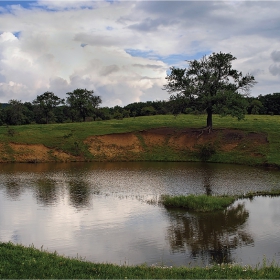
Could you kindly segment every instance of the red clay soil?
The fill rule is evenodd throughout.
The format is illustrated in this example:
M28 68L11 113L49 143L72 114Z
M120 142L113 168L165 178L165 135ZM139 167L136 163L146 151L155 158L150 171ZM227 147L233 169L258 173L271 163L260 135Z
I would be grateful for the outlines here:
M155 151L158 147L162 147L170 152L178 153L189 151L194 151L198 145L203 145L207 143L213 143L221 152L229 152L237 149L244 148L252 156L260 156L257 149L261 146L267 146L268 142L265 134L257 133L249 133L241 130L225 129L215 129L210 133L196 129L182 129L180 130L172 128L158 128L148 130L126 133L92 136L88 137L84 142L88 147L89 151L93 156L93 160L102 161L130 161L143 159L143 154ZM64 152L49 148L42 145L31 145L10 143L8 149L13 151L11 156L6 153L7 147L0 147L0 162L8 162L12 161L19 162L50 162L54 161L58 162L81 161L85 161L84 157L71 155Z
M104 136L92 136L86 139L85 143L87 144L92 155L109 160L116 160L121 155L128 154L133 155L145 152L145 149L152 149L156 147L167 147L175 151L194 151L198 145L203 145L207 143L212 143L217 146L218 145L220 151L228 152L238 148L242 145L248 145L249 150L256 150L257 152L259 146L267 145L268 143L266 135L259 133L248 133L240 130L220 129L214 130L210 133L196 129L183 129L179 130L172 128L159 128L142 131L127 133L103 135Z

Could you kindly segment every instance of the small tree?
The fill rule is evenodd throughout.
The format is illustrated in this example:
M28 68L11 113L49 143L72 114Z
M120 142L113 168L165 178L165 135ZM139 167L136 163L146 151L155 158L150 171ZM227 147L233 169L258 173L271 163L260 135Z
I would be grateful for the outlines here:
M67 97L67 102L68 104L71 108L73 114L76 113L85 121L86 117L93 113L96 108L102 103L100 96L94 96L93 93L95 92L85 89L77 89L72 92L65 93L70 97Z
M242 76L242 72L232 69L232 61L236 59L229 53L223 53L213 53L209 57L205 56L200 60L188 61L189 65L188 69L183 69L172 67L170 68L171 72L166 78L168 82L163 88L170 93L176 93L171 96L170 100L183 99L190 104L196 104L198 110L207 112L207 127L211 132L212 128L212 115L215 113L219 114L223 116L227 115L231 115L240 119L244 118L246 111L247 103L243 96L248 94L251 87L256 83L254 77L249 74Z
M64 103L64 99L61 99L51 92L46 92L41 95L37 96L37 97L33 102L33 104L38 106L39 112L43 114L45 118L47 125L49 122L49 118L51 117L53 109L57 106L62 103Z

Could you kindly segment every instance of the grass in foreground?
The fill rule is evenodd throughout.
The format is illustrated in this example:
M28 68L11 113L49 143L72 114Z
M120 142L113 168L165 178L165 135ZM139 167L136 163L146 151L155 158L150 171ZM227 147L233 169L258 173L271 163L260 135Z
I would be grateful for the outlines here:
M280 274L280 267L274 263L268 264L264 261L263 265L254 267L228 264L222 265L215 265L210 267L202 268L174 267L156 267L144 265L136 266L119 266L111 264L97 264L80 260L67 258L60 256L55 253L50 253L38 250L33 247L25 247L21 245L15 245L11 243L0 243L0 278L11 279L33 279L37 278L44 279L74 279L133 279L230 279L243 279L247 278L262 279L278 279Z
M161 198L161 202L165 207L170 208L184 208L188 210L199 212L205 212L219 210L223 210L235 201L235 200L245 198L252 198L255 196L280 196L280 190L272 190L269 191L250 192L246 194L239 196L215 196L199 195L177 196L163 195Z

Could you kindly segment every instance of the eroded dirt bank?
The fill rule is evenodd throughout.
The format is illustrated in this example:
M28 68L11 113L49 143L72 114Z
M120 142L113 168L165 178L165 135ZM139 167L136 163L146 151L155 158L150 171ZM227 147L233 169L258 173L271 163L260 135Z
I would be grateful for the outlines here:
M84 142L88 150L88 154L73 155L56 149L51 149L42 145L29 145L17 143L11 143L5 146L0 144L0 162L53 162L86 161L90 160L95 161L126 161L149 160L174 160L185 161L192 160L198 157L203 147L214 147L214 153L222 155L235 153L250 157L257 158L262 162L265 162L265 155L261 152L267 149L269 144L265 134L257 133L250 133L239 130L218 129L209 134L207 132L201 133L200 129L186 129L178 130L171 128L160 128L148 130L126 133L92 136L88 137Z

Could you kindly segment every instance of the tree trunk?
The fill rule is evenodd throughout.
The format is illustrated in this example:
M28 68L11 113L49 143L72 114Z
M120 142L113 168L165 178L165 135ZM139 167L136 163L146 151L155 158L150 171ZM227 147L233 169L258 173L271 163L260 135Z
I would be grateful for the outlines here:
M212 108L207 108L207 128L209 128L209 132L212 131L212 117L213 111L212 113Z
M208 108L206 109L207 113L207 125L205 129L204 127L201 131L201 132L197 137L197 138L201 136L204 132L205 131L207 130L209 134L210 133L212 132L212 115L213 113L212 108Z

